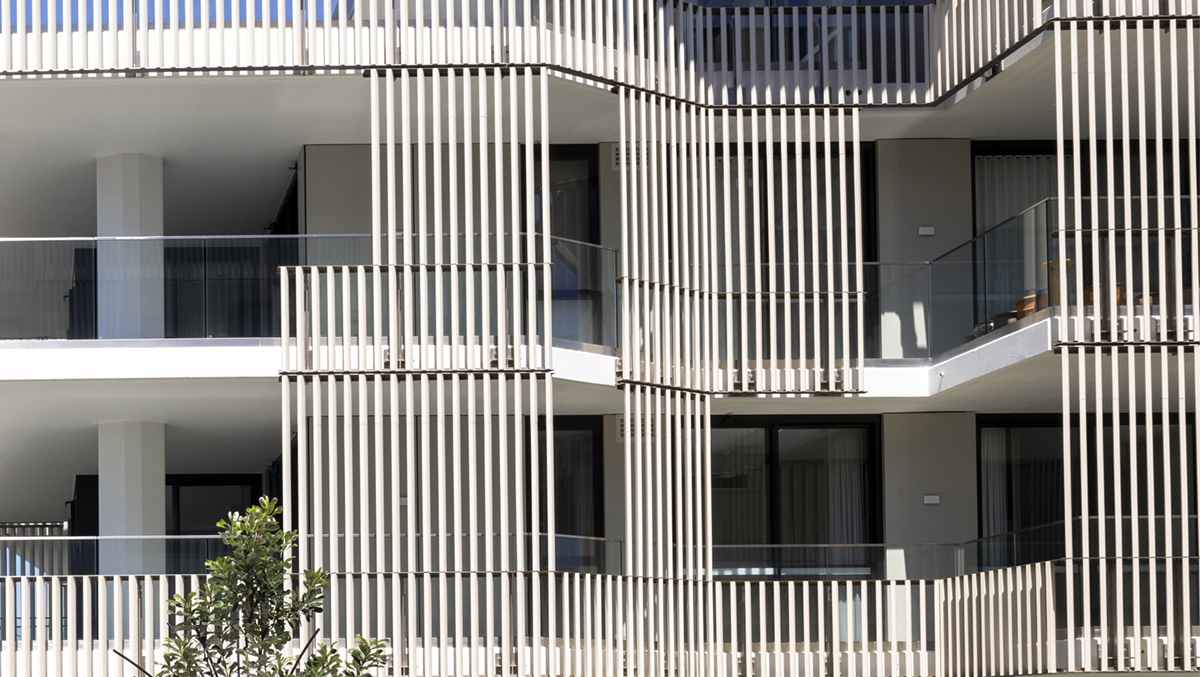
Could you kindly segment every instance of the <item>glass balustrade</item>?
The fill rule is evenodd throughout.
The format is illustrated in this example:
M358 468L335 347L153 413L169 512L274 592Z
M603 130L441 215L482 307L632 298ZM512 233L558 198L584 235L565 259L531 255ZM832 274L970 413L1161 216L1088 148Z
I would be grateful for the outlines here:
M0 538L0 576L120 575L137 573L183 575L206 573L206 562L231 553L218 536L133 536L95 537L67 537ZM467 570L471 558L480 563L474 570L484 571L490 568L482 564L485 553L491 552L494 560L505 553L508 559L505 568L513 570L550 570L553 553L553 568L558 571L617 575L623 571L623 543L616 540L559 534L491 535L415 535L414 568L425 570ZM408 571L410 561L407 535L311 535L304 540L311 562L329 571Z
M1054 200L1045 200L933 260L929 265L931 314L931 356L938 356L986 334L1014 323L1058 302L1049 284L1056 274L1056 256L1050 234L1053 224Z
M280 336L281 299L278 268L282 266L355 266L371 260L371 237L359 235L100 239L0 239L0 339L267 338ZM550 249L553 264L550 275L555 338L615 348L617 334L617 252L600 246L552 237ZM415 262L430 261L434 253L456 251L461 260L496 260L513 261L512 252L526 248L524 235L489 234L490 256L483 246L484 238L460 234L396 244L400 257L407 253ZM472 277L477 299L482 299L481 276L465 269L457 271L458 289L466 291ZM465 313L466 302L457 305Z
M713 546L713 573L715 577L725 579L862 580L941 578L954 575L957 568L957 546L864 544L860 545L747 545Z
M1064 558L1066 526L1060 521L959 543L940 544L716 545L711 550L713 576L719 579L870 580L893 579L935 579ZM624 543L618 540L559 534L418 534L411 536L341 534L307 535L303 544L311 563L331 571L471 570L470 561L481 563L474 570L487 570L482 563L486 554L509 570L545 570L612 575L624 573ZM120 575L138 573L179 575L204 574L206 561L230 554L218 536L56 536L46 537L0 538L0 576ZM1094 538L1103 527L1111 537L1118 528L1129 537L1157 530L1158 535L1195 527L1195 518L1152 516L1135 520L1110 518L1072 519L1073 532L1077 545L1086 523ZM674 546L662 550L675 561L674 569L704 571L707 554L703 549Z
M182 575L205 573L205 561L229 554L229 548L216 536L148 536L84 537L0 538L0 576L112 575L138 573Z
M617 260L618 252L612 249L562 238L551 238L553 335L556 339L616 348L619 329L618 325Z
M552 536L545 534L413 534L411 539L404 533L397 535L324 534L307 536L306 543L311 561L329 570L432 570L490 571L497 562L506 570L550 570L553 550L553 566L556 571L607 574L620 574L622 570L622 542L617 540L560 534Z
M717 545L713 547L713 575L720 579L807 580L838 580L937 579L1038 562L1059 559L1065 556L1064 525L1059 522L959 543L935 544L756 545Z
M869 263L864 265L864 298L866 318L877 318L874 322L867 320L865 328L865 357L877 359L921 359L931 357L931 324L932 316L929 265L925 263Z
M370 259L370 239L362 236L284 237L144 238L122 239L9 239L0 241L0 264L9 274L0 277L0 339L217 338L270 337L279 336L280 301L279 266L347 264Z
M837 332L849 326L850 341L838 337L832 346L873 359L932 359L1030 317L1045 317L1052 306L1067 303L1094 317L1153 315L1171 326L1192 312L1193 281L1190 265L1171 265L1172 256L1187 264L1195 248L1193 230L1176 226L1190 222L1191 201L1183 201L1177 215L1174 202L1151 198L1042 201L932 261L864 263L860 270L834 263L717 265L702 273L710 275L714 302L699 309L713 315L718 359L812 360L817 328L831 322ZM311 236L120 239L0 239L0 339L221 338L278 337L280 316L279 266L352 266L371 259L369 236ZM532 271L539 299L549 283L555 340L617 349L620 326L619 251L555 236L549 240L550 272ZM520 233L455 234L396 242L397 255L419 263L454 252L460 260L513 262L543 255L543 240ZM412 283L420 294L441 275L445 288L482 300L486 276L492 291L511 283L511 269L412 270ZM474 327L497 326L499 307L477 307ZM460 333L466 331L466 302L458 303ZM861 303L863 344L856 344ZM852 291L861 272L862 294ZM1088 230L1070 228L1079 218Z
M1061 202L1048 198L928 263L864 263L864 276L867 324L865 357L888 359L936 358L988 334L1035 317L1046 317L1050 308L1066 304L1100 321L1116 316L1155 316L1171 327L1184 316L1191 316L1194 285L1190 263L1196 235L1192 229L1178 226L1189 222L1192 201L1182 201L1178 215L1171 200L1152 198L1090 198ZM1087 230L1073 228L1076 223L1086 224Z

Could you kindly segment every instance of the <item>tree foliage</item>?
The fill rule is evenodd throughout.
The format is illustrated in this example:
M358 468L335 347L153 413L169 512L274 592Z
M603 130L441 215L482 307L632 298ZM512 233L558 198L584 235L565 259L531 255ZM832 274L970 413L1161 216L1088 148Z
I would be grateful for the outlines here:
M298 585L289 589L286 583L292 572L294 558L288 554L297 543L296 532L283 530L276 519L282 512L276 500L263 497L243 515L236 513L218 523L223 542L231 548L232 554L206 563L208 573L206 583L199 591L175 596L170 602L173 611L181 620L175 625L175 636L165 641L166 652L157 674L164 677L283 677L291 674L303 677L364 677L371 669L386 665L385 642L357 637L345 658L330 645L320 644L306 657L292 658L286 650L305 618L310 619L322 610L328 575L322 570L306 571Z

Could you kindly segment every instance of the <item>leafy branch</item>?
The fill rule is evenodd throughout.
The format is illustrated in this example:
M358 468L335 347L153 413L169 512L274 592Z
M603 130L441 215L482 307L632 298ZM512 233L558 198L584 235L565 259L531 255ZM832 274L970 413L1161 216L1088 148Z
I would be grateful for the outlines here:
M304 572L301 584L292 590L285 586L295 559L289 553L297 543L297 533L281 529L277 517L283 512L276 500L263 497L243 515L234 513L218 523L223 542L231 548L233 554L206 562L208 574L205 586L187 595L176 595L169 601L173 613L180 619L175 626L175 636L165 640L165 655L159 667L159 677L346 677L365 677L373 669L387 665L386 642L357 636L345 658L329 644L318 644L306 660L305 655L316 637L310 638L299 657L286 656L286 650L305 619L310 619L322 611L328 574L319 569Z

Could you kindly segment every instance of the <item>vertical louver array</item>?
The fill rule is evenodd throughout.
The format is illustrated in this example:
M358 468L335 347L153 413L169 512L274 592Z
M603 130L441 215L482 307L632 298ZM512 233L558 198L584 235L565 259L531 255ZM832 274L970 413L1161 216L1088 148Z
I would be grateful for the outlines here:
M703 392L712 389L709 274L713 262L706 225L710 217L709 184L713 162L708 141L712 132L710 113L697 107L645 93L620 90L621 223L622 227L622 381L667 386Z
M709 396L691 391L627 383L624 389L625 534L623 591L625 604L616 612L625 625L625 662L629 675L712 674L703 664L717 620L711 612L714 590L711 575L711 547L708 450L709 440Z
M712 206L711 211L716 369L715 390L751 393L853 392L861 390L863 317L862 298L862 192L857 108L812 110L724 107L713 112Z
M1197 219L1197 43L1200 33L1193 21L1141 19L1132 21L1068 21L1056 25L1054 40L1059 118L1058 183L1061 193L1049 261L1051 303L1057 306L1057 341L1062 367L1066 536L1068 560L1060 592L1070 648L1060 661L1070 669L1192 669L1191 627L1198 621L1191 601L1196 593L1197 405L1195 310L1200 304L1195 283Z
M711 256L707 228L711 168L709 114L698 107L646 93L620 89L620 208L622 235L622 324L620 380L624 395L625 534L625 618L629 635L629 668L636 674L707 674L701 657L713 632L712 603L709 462L709 412L712 382L711 296L707 282Z
M1051 10L1043 0L940 0L929 7L928 15L929 45L929 100L936 100L952 92L961 85L992 66L995 59L1007 53L1038 28L1050 17Z
M1054 16L1066 18L1102 17L1117 17L1188 16L1195 16L1200 6L1196 0L1056 0L1046 8L1047 13L1053 12Z
M709 89L703 102L725 105L769 104L814 105L913 104L927 101L927 54L931 15L928 6L879 6L841 7L714 7L706 10L704 30L698 38L703 58L703 79Z
M487 672L480 657L499 654L525 668L547 657L529 649L530 638L554 637L556 590L552 497L552 386L549 378L548 233L545 184L547 111L545 74L531 69L446 70L371 72L373 265L286 269L284 287L292 297L294 349L284 350L285 440L295 431L295 451L285 448L285 475L294 478L295 494L284 501L297 507L294 528L311 536L300 543L301 567L322 567L335 573L320 632L333 639L361 633L392 638L414 674Z

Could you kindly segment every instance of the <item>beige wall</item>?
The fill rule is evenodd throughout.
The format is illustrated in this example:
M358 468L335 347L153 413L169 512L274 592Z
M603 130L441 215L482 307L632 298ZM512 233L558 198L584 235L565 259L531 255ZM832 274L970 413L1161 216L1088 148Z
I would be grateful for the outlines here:
M977 508L976 441L975 413L907 413L883 415L882 422L885 543L937 543L960 542L976 538L978 530ZM923 499L926 494L940 495L940 505L926 505Z
M876 143L880 261L924 261L932 259L969 240L973 235L972 169L970 141L965 139L905 139L901 140L880 140ZM936 233L932 238L918 236L918 226L934 226Z
M970 140L878 140L877 150L879 262L929 262L973 238L972 162ZM886 266L879 271L884 286L880 292L882 358L927 357L930 349L936 354L961 344L963 337L973 334L974 312L970 291L974 285L970 250L957 252L952 261L929 268L910 266ZM921 226L932 226L936 234L929 236L918 235ZM931 330L925 328L932 314Z
M300 183L302 231L314 234L364 234L370 232L370 147L366 145L311 145L305 147L300 160L301 179ZM619 203L620 199L620 174L612 169L612 154L615 144L599 144L599 182L601 209L601 245L614 248L620 247ZM458 191L465 191L464 159L460 145ZM443 161L443 190L449 199L449 163ZM507 179L498 182L493 175L489 181L489 191L494 192L499 182L509 191ZM477 167L474 179L477 214L479 207L479 171ZM405 193L398 183L397 196L403 202ZM490 213L492 225L497 221L494 207ZM479 149L476 145L475 158L478 163ZM427 192L432 201L432 187Z
M305 147L304 177L305 191L304 207L306 232L313 234L369 234L371 230L371 165L369 145L311 145ZM509 224L513 219L513 189L508 170L498 177L489 164L487 185L481 187L480 146L473 146L475 162L470 184L466 177L465 145L456 146L456 177L452 191L448 147L443 144L441 160L442 216L444 224L449 220L451 198L457 198L457 214L462 223L471 226L472 233L480 221L485 189L490 231L498 224ZM405 208L409 209L413 219L419 218L413 189L405 189L399 177L401 158L398 151L396 187L397 203L401 218ZM427 145L427 170L425 187L427 218L432 219L435 212L435 196L432 175L434 146ZM497 146L493 144L489 148L489 162L493 162L498 148L505 168L510 161L511 145ZM465 212L465 195L469 188L474 198L472 215ZM504 210L497 210L497 192L504 197ZM414 161L412 167L415 177L419 165Z
M371 233L370 194L371 176L370 149L369 145L312 145L304 147L303 176L303 208L305 232L316 234L358 234Z

